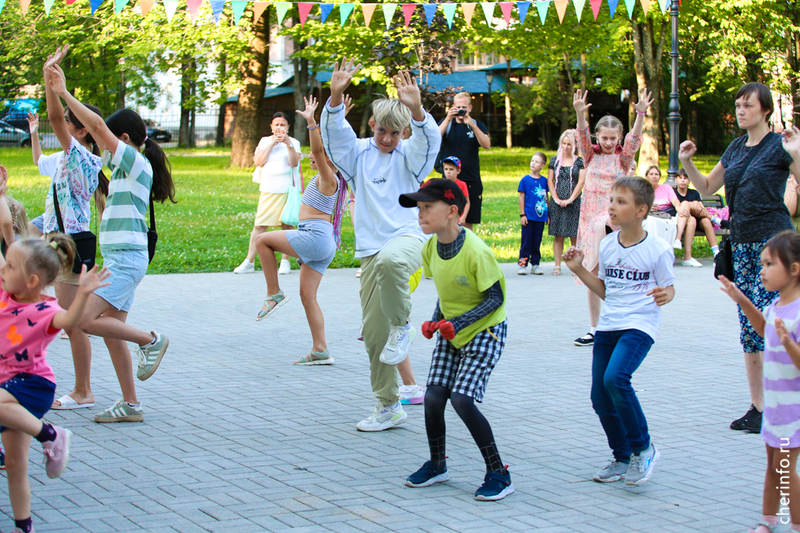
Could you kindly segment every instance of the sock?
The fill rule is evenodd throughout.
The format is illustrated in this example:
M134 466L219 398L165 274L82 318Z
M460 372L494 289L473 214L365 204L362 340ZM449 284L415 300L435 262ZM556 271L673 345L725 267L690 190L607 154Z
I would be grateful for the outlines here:
M596 332L596 327L591 327L590 332L593 336Z
M714 255L716 255L719 251L719 246L712 246L711 249Z
M126 401L126 404L130 407L135 409L140 407L141 405L141 403L132 404L132 403Z
M21 520L15 520L15 527L20 529L25 533L30 533L32 530L32 517L28 517L27 519Z
M55 430L51 424L43 423L42 429L39 433L35 438L40 442L44 442L53 441L56 439L56 434Z
M778 525L779 521L778 516L774 515L763 515L762 517L762 521L769 524L774 526Z

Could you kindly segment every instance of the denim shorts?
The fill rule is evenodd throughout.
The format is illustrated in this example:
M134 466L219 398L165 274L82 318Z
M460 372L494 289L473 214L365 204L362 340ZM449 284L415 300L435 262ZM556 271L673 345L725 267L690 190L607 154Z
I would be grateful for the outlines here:
M110 251L101 249L105 266L110 274L106 282L110 282L109 286L99 288L94 293L106 301L119 311L128 312L133 304L135 290L144 277L148 267L148 252L144 250Z
M29 221L35 227L42 233L43 233L43 221L44 215L41 215Z
M22 407L26 409L38 419L41 419L50 409L54 400L56 387L54 383L40 376L26 373L20 373L0 385L0 388L4 389L12 395ZM0 425L0 432L6 429Z
M333 227L331 223L320 219L307 219L299 223L297 229L286 231L286 236L289 243L301 259L303 263L322 275L334 258L336 251L336 245L333 235Z

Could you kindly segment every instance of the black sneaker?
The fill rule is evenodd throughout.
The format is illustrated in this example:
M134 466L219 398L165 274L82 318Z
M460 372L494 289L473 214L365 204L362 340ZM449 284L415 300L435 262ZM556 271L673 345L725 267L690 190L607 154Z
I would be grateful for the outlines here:
M587 333L587 334L574 340L574 345L579 346L593 346L594 342L594 335L591 333Z
M745 431L749 433L761 433L762 413L757 410L753 404L751 404L750 408L745 415L740 418L733 421L730 425L730 429Z

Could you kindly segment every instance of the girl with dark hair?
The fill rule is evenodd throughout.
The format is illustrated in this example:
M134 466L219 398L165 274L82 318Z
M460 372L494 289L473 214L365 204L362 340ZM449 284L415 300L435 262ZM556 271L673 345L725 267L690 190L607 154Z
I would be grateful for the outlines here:
M136 395L130 354L126 341L139 344L139 358L137 376L140 380L148 379L157 369L169 345L169 339L161 333L143 331L126 324L127 315L132 305L136 288L145 275L148 265L148 241L145 214L151 197L156 201L174 200L175 191L166 155L156 142L147 137L144 123L139 115L128 109L119 110L104 121L80 103L67 91L65 76L57 61L49 67L49 85L52 91L66 101L72 114L81 121L103 151L103 161L112 170L106 211L100 227L99 238L105 265L110 273L110 285L97 290L90 296L80 327L84 332L103 337L109 351L122 391L123 398L93 418L98 423L143 421L144 413ZM55 54L63 58L67 51L65 46Z
M730 226L734 276L733 282L760 311L766 308L778 295L776 291L767 291L762 283L760 255L763 247L770 238L785 229L793 229L792 222L783 200L786 184L790 171L797 176L800 171L800 131L795 127L784 131L783 137L770 131L769 120L773 112L772 95L766 86L756 83L749 83L740 88L735 97L737 125L748 132L730 144L713 170L705 177L691 160L698 149L692 141L684 141L680 147L679 158L691 182L701 195L712 195L724 185L727 203L731 213ZM752 402L747 414L731 423L731 429L760 433L764 406L763 361L764 340L739 307L740 334Z
M49 83L49 67L59 63L63 56L58 51L49 57L44 67L44 79L48 116L62 151L46 156L42 155L38 137L38 117L29 113L28 120L30 126L34 160L42 175L52 177L47 193L44 213L30 222L30 232L36 236L58 232L73 234L90 231L91 211L90 201L95 194L95 200L102 199L98 205L98 219L101 215L100 205L104 205L108 181L103 174L100 153L90 131L67 109L62 108L60 97L54 93ZM94 399L90 384L91 348L89 336L76 327L63 329L69 337L76 377L76 381L72 391L53 402L52 409L74 409L94 406ZM66 268L58 277L54 286L59 305L65 309L70 306L78 291L79 275ZM59 228L54 203L58 202L63 228ZM85 105L87 109L99 117L101 113L97 107ZM101 180L105 182L104 192L99 185Z
M241 264L233 270L235 274L253 273L256 253L256 239L270 227L280 227L283 231L295 228L281 222L281 214L286 203L289 191L295 182L299 187L301 178L299 173L301 156L300 142L288 135L289 121L287 115L281 112L275 112L270 125L273 135L261 139L255 151L254 160L256 168L253 174L253 181L259 184L260 197L253 229L250 237L247 256ZM283 254L278 274L288 274L291 269L288 259Z

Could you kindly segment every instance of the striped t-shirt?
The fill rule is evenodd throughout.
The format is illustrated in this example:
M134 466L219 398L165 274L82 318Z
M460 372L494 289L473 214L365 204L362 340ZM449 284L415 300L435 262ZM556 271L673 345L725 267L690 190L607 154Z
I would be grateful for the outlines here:
M800 341L800 298L781 306L779 297L764 311L765 321L764 336L765 344L763 370L765 407L763 414L761 435L766 444L774 448L800 448L800 370L786 351L779 338L775 326L775 318L781 318L792 341L796 342Z
M150 162L134 148L120 141L113 156L108 151L104 152L103 161L112 171L109 186L109 193L102 219L99 236L101 251L147 250L147 226L145 221L153 179L153 174Z

